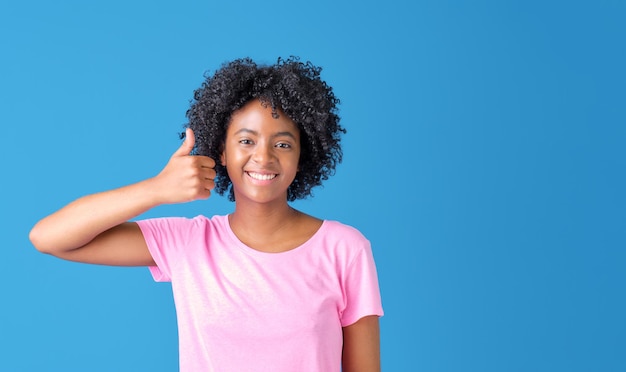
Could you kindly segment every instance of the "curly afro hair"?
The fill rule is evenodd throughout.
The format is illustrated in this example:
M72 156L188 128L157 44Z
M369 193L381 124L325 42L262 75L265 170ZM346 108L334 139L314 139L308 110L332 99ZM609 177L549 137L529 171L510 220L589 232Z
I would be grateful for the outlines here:
M320 79L321 68L313 65L309 62L300 62L298 56L285 59L279 58L275 65L259 65L249 58L244 58L225 63L211 76L207 76L201 87L194 92L194 97L186 114L189 122L184 126L193 129L196 139L195 154L207 156L217 160L222 154L227 130L232 114L252 100L258 99L272 108L272 115L277 118L279 109L296 123L300 132L301 150L298 173L286 192L288 201L305 198L311 195L311 188L320 185L334 173L336 165L342 161L342 150L340 144L341 134L347 132L339 125L338 107L339 99L335 97L331 87ZM224 166L217 162L216 167L215 191L222 196L228 190L230 201L235 199L231 181Z

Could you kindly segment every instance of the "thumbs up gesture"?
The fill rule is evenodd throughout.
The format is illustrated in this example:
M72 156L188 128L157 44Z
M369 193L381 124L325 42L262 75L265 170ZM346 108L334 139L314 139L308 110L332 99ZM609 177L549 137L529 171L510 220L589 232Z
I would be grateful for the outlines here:
M195 145L195 135L191 129L187 127L185 140L182 144L172 155L164 168L153 180L157 186L155 190L157 198L164 204L180 203L203 199L207 199L211 195L211 191L214 187L214 180L216 173L214 169L215 165L215 161L211 158L204 156L190 155Z

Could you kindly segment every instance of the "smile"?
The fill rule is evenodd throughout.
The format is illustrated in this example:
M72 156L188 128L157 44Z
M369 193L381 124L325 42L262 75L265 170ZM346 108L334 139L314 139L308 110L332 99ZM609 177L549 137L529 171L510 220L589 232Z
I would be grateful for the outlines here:
M273 179L278 176L276 175L278 174L263 174L251 172L246 172L250 177L254 179L259 180L265 181Z

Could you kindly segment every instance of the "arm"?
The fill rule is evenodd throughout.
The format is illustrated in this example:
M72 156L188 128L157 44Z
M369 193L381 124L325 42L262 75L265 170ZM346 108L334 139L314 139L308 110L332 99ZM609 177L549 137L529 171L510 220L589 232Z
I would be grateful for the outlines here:
M342 371L347 372L378 372L381 370L380 353L380 341L379 320L378 316L367 316L362 318L353 324L343 328L343 344Z
M32 243L39 251L69 260L97 264L130 266L139 265L155 265L137 223L127 221L161 204L179 203L208 198L214 185L215 172L213 159L207 157L189 155L195 144L194 133L188 128L186 139L179 149L173 154L165 168L155 177L124 187L80 198L41 220L32 229L29 236Z

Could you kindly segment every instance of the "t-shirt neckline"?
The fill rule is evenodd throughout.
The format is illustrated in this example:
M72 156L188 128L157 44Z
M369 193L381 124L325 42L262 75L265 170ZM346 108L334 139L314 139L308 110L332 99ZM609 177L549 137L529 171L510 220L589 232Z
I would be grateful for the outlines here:
M248 254L260 257L283 257L293 255L303 251L322 235L327 225L328 220L322 220L322 223L315 233L307 240L300 245L288 250L281 252L264 252L251 247L241 241L236 235L230 225L228 214L221 217L224 228L227 232L229 237L235 244L237 248Z

